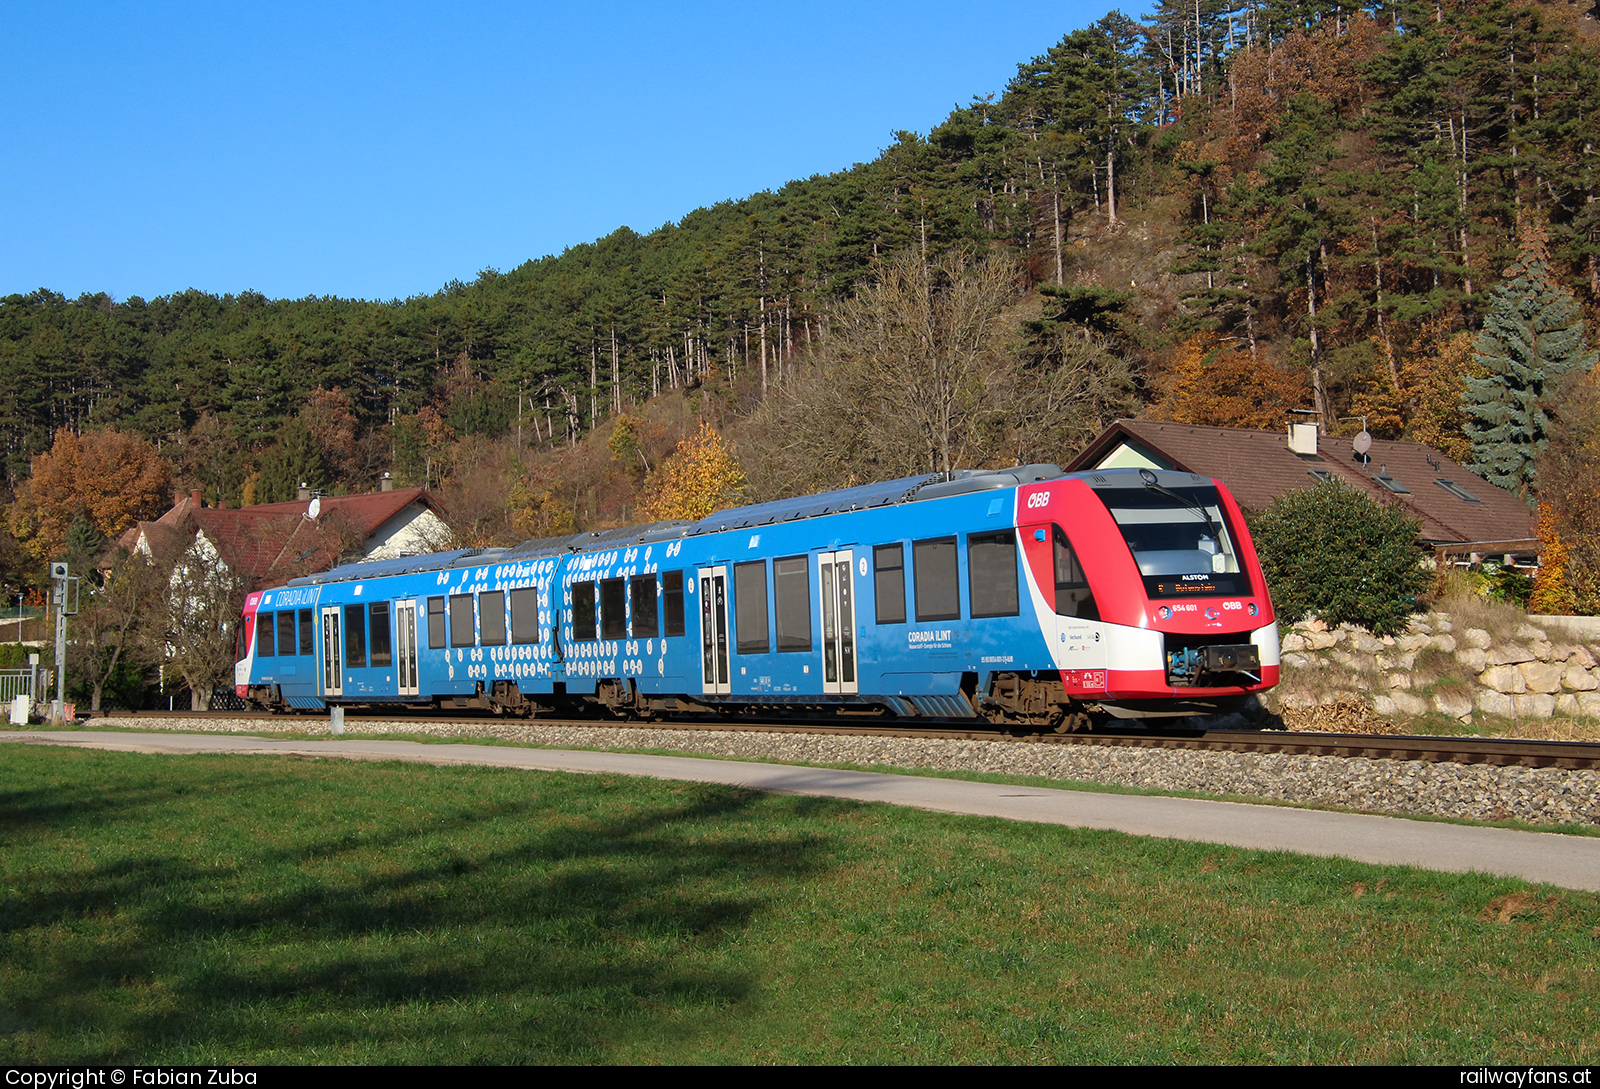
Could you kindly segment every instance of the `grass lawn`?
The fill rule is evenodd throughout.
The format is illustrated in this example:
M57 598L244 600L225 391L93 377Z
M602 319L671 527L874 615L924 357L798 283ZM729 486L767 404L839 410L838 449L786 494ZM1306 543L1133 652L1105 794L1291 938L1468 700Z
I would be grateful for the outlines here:
M1596 955L1600 898L1503 879L1456 876L691 784L501 770L257 757L167 757L0 746L0 1063L992 1062L1593 1063L1600 1055Z

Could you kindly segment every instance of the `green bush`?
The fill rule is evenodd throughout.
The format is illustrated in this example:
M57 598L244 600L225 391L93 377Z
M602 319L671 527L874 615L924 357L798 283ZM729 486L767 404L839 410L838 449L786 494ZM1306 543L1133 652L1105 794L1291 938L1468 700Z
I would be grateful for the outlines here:
M1285 623L1316 615L1331 624L1347 622L1382 634L1401 630L1428 582L1428 576L1419 564L1424 551L1418 541L1419 523L1398 506L1384 506L1335 481L1292 492L1275 501L1251 521L1251 530L1278 615Z
M1474 573L1472 580L1473 589L1481 596L1489 600L1526 608L1533 590L1533 578L1512 567L1507 567L1492 561L1486 561L1478 572Z

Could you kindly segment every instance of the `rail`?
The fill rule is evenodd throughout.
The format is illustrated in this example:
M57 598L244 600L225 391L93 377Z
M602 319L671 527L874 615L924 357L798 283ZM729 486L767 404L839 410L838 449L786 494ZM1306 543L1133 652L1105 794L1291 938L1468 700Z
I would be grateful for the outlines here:
M393 709L350 708L348 722L351 726L362 720L455 723L465 726L514 725L602 727L613 729L771 733L983 740L1024 744L1088 745L1332 756L1336 757L1593 770L1600 769L1600 743L1431 735L1389 735L1262 731L1128 731L1093 733L1016 735L1002 730L960 726L907 728L881 723L838 725L820 722L634 721L547 718L509 719L489 714L425 712L397 715ZM281 728L293 724L309 733L317 732L327 716L311 714L286 716L275 713L221 710L209 712L101 712L102 717L164 719L177 718L276 722Z

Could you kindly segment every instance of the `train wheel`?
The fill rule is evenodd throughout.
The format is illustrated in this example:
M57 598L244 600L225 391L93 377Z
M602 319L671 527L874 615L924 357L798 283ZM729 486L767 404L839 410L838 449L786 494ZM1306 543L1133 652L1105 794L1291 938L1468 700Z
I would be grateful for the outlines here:
M1063 709L1051 719L1051 727L1055 733L1060 734L1087 732L1092 728L1092 717L1086 712L1071 712Z

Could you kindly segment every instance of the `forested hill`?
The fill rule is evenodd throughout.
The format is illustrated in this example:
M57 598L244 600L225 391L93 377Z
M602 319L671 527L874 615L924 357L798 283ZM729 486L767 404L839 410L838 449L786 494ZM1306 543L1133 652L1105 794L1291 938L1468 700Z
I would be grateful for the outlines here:
M1022 64L1008 86L956 110L926 136L902 131L875 161L703 209L643 237L625 228L593 243L403 301L269 300L257 294L67 299L45 290L0 301L0 428L7 481L16 486L57 428L132 430L161 445L178 481L229 503L285 497L302 478L326 488L370 488L381 470L418 484L472 465L452 444L467 435L558 447L662 390L690 386L715 393L735 416L802 371L844 304L883 260L908 251L931 263L953 250L1006 263L1034 304L1028 339L1011 347L1032 368L1061 368L1063 329L1120 361L1094 401L1100 414L1146 407L1183 419L1276 425L1285 407L1321 407L1329 420L1365 413L1375 433L1413 433L1447 444L1459 431L1460 375L1472 365L1457 334L1478 328L1490 293L1519 252L1519 223L1547 225L1553 270L1587 308L1600 301L1600 50L1575 7L1494 0L1407 2L1359 11L1309 0L1163 0L1143 23L1114 12Z

